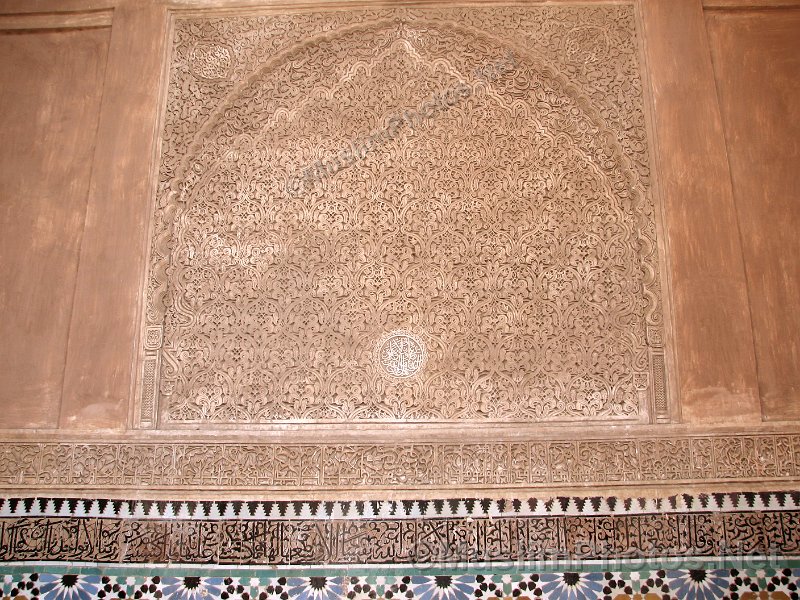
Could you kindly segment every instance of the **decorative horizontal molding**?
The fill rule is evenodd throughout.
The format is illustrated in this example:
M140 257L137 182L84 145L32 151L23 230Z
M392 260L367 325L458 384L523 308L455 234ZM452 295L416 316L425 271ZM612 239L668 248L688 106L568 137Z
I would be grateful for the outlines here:
M713 494L655 501L650 507L656 511L635 513L647 503L613 498L583 499L575 498L544 502L514 501L504 504L475 500L435 503L310 503L211 502L205 503L151 503L96 500L6 499L0 513L0 561L77 561L91 563L170 563L270 565L276 567L326 565L461 565L552 560L556 557L579 560L683 557L800 556L800 512L797 508L798 494L780 492L760 494ZM384 516L379 505L406 513L401 516ZM628 514L601 514L604 508L613 513L619 503L628 509ZM170 518L151 518L154 506ZM275 507L286 511L278 518L271 518ZM657 506L673 507L674 512L658 512ZM35 515L36 510L68 514ZM185 514L202 512L201 518L187 518ZM429 515L431 505L442 513ZM297 518L285 518L292 509ZM679 511L681 502L690 508ZM522 515L525 506L534 510Z
M209 16L209 12L219 16L263 14L270 11L293 12L312 10L316 11L331 10L359 10L375 8L376 4L370 0L309 0L305 1L281 0L164 0L164 4L181 16ZM391 6L414 8L434 8L469 7L484 8L518 6L525 7L547 5L574 5L576 0L466 0L456 4L442 0L394 0ZM622 4L632 4L638 0L590 0L581 4L607 5Z
M486 486L495 490L521 488L564 488L580 486L608 487L612 486L665 485L686 482L782 482L800 480L800 433L735 435L721 434L698 436L677 434L648 438L441 443L282 443L186 441L121 441L117 442L45 441L8 441L0 444L0 490L136 490L137 496L154 491L181 490L194 493L251 491L392 490L407 489L442 490Z
M73 12L24 13L12 14L0 14L0 30L72 29L109 27L111 25L113 10L95 10L97 11Z
M753 0L703 0L703 8L707 10L730 10L753 11L758 11L793 8L800 8L800 0L761 0L757 1Z

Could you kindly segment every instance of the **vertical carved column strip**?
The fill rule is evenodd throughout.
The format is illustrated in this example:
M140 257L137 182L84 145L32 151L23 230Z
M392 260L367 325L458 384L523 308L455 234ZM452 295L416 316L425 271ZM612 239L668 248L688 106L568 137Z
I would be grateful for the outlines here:
M147 326L145 330L143 346L144 357L141 369L141 381L139 387L140 393L138 409L134 417L134 424L141 428L151 428L156 426L157 418L160 360L160 352L163 336L163 326Z
M651 369L653 376L653 385L652 383L653 395L654 413L656 422L668 422L670 419L670 413L667 392L667 384L665 360L664 352L651 352Z

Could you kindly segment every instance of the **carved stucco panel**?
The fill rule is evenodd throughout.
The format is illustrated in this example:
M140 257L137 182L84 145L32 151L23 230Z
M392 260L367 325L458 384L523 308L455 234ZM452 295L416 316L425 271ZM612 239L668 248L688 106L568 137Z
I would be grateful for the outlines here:
M293 421L541 421L642 420L667 416L661 290L633 7L613 6L359 11L241 17L176 19L148 279L139 425L258 424ZM386 349L386 340L399 331L406 341Z

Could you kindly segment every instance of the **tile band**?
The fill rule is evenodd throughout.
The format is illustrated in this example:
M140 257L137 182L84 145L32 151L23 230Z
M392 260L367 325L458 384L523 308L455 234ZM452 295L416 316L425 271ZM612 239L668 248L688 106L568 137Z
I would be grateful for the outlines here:
M800 556L800 494L776 492L759 494L707 494L651 501L608 498L560 498L548 501L533 500L500 502L468 499L436 502L421 501L379 504L375 502L182 502L113 501L98 499L5 499L0 506L0 561L79 561L93 563L156 563L245 564L279 566L348 565L460 565L507 562L522 564L564 557L574 560L764 555ZM398 517L374 516L386 507L393 509Z
M749 512L634 515L624 516L577 516L425 519L405 520L392 519L319 521L226 520L218 521L25 517L0 519L0 561L82 561L96 563L155 563L246 564L285 566L395 564L456 564L505 562L526 563L564 557L580 560L621 558L710 557L737 555L766 555L797 556L800 552L800 515L795 511Z
M663 498L624 498L613 496L560 496L548 499L532 498L517 498L502 500L483 498L454 498L442 500L289 501L185 500L125 500L101 498L82 498L14 497L0 498L0 518L15 517L68 517L147 520L191 520L198 521L253 520L366 520L379 519L406 520L454 518L488 518L558 516L606 516L625 515L800 511L800 491L753 492L685 494Z

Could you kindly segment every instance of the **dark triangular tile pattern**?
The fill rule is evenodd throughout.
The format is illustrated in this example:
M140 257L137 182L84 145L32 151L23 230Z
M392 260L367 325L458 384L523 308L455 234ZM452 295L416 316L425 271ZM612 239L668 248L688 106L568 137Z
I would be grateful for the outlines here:
M476 498L424 500L292 501L251 501L225 500L215 501L123 500L103 498L15 497L0 498L0 516L56 516L137 518L252 519L344 518L353 519L390 517L399 518L423 518L544 515L549 514L634 514L654 512L785 510L800 510L800 490L770 492L713 492L694 495L686 494L655 499L590 496L561 496L549 498L504 499Z

